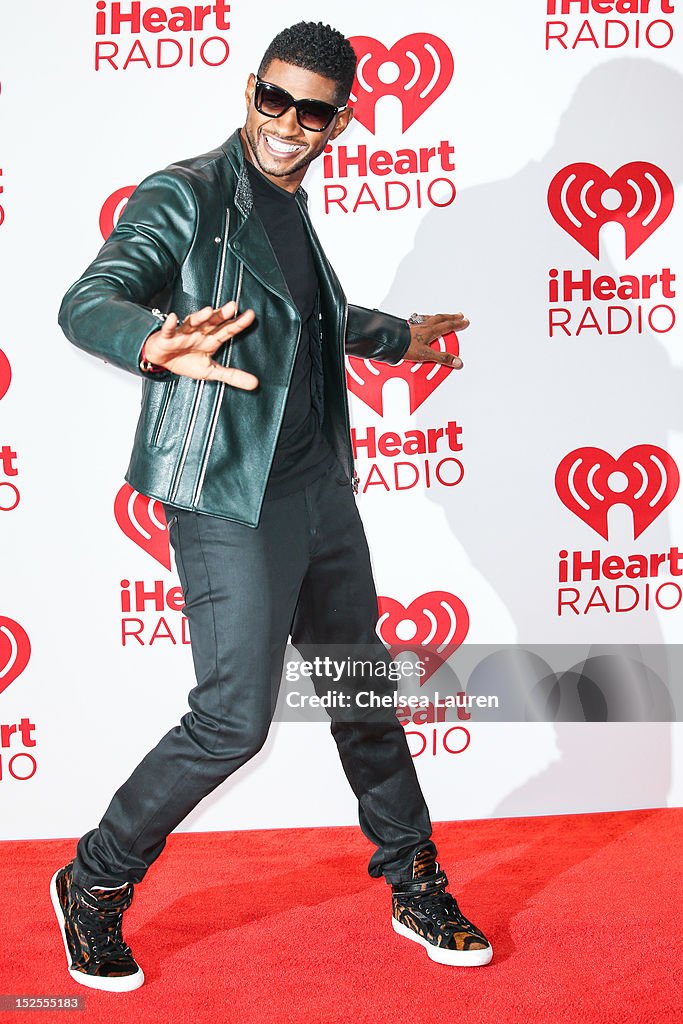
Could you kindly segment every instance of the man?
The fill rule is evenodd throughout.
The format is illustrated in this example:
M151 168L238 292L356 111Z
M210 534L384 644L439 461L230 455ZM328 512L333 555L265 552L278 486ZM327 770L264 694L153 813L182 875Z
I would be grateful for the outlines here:
M72 977L82 985L123 992L143 984L143 973L122 937L122 917L137 884L165 845L167 836L200 800L261 748L271 723L288 635L300 649L322 650L328 644L372 651L376 664L389 658L376 633L377 603L367 546L351 488L353 474L343 352L373 359L439 361L459 368L460 359L428 347L439 335L468 326L462 314L422 318L417 326L376 311L349 306L310 223L301 182L308 166L353 118L347 103L355 72L355 56L347 39L326 25L302 22L275 37L246 88L247 122L217 150L152 175L138 187L114 231L94 261L64 297L59 322L71 342L143 378L143 405L126 480L139 491L163 502L185 599L197 682L189 696L190 710L144 759L115 795L98 827L80 838L74 861L55 873L50 886ZM423 944L433 960L464 965L487 964L493 951L482 933L462 916L436 860L429 817L402 728L394 715L333 714L331 727L345 772L358 799L360 825L376 848L368 872L392 884L394 930Z

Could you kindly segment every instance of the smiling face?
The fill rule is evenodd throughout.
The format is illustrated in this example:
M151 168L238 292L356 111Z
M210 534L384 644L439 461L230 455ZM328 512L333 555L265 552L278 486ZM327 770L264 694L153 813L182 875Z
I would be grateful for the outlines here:
M298 124L295 107L291 107L278 118L262 115L257 111L253 101L256 80L253 74L249 77L245 94L247 105L247 117L242 134L246 156L275 184L293 193L298 188L310 163L321 154L328 141L337 137L347 126L354 113L349 109L339 112L324 131L317 132L304 129ZM295 99L315 99L337 106L337 84L331 79L279 60L272 60L262 79L285 90Z

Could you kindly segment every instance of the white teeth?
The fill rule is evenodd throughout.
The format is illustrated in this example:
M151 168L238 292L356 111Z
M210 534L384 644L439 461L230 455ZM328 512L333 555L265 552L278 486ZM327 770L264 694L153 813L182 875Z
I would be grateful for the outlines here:
M269 135L266 135L268 145L277 152L284 154L290 154L299 151L302 147L295 145L285 143Z

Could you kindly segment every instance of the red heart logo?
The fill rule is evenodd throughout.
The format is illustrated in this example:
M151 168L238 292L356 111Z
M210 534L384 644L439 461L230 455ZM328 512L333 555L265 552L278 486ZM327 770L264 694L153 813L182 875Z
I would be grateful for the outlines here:
M102 236L106 241L112 232L127 204L128 200L135 190L136 186L127 186L115 190L105 201L101 209L99 221L99 225Z
M662 448L652 445L642 444L628 449L617 460L601 448L583 447L570 452L560 463L556 471L555 485L558 495L565 506L602 537L608 539L608 512L614 504L625 504L633 511L634 539L638 538L674 499L679 486L679 470L671 456Z
M349 101L354 111L354 118L375 135L375 107L380 97L390 95L398 98L402 106L402 129L404 133L446 89L453 77L454 63L450 49L441 38L427 33L415 33L402 38L389 49L378 40L367 36L350 37L350 41L358 59L356 74Z
M548 189L548 206L555 221L594 257L599 259L599 241L600 229L605 223L614 222L622 224L625 234L627 259L666 220L672 210L674 199L673 183L662 169L651 163L639 161L623 165L611 176L594 164L578 162L570 165L557 172Z
M408 384L409 400L409 412L412 414L452 372L453 368L440 363L426 362L422 363L404 360L394 365L378 361L348 356L346 364L347 389L379 415L383 416L383 388L386 380L398 378L403 380ZM437 339L430 346L435 350L459 355L459 344L456 332L451 332Z
M115 519L124 534L167 569L171 569L170 548L168 531L161 503L156 499L150 498L141 494L125 483L116 495L114 506Z
M26 669L31 653L31 645L28 635L21 625L11 618L0 616L0 694Z
M8 390L11 382L12 376L11 367L8 358L4 352L0 349L0 400L4 397Z
M469 631L469 614L462 600L449 592L441 591L426 592L414 599L408 607L390 597L378 596L379 617L378 630L381 639L389 648L392 658L402 651L410 651L417 654L424 661L425 674L421 679L422 686L464 641Z

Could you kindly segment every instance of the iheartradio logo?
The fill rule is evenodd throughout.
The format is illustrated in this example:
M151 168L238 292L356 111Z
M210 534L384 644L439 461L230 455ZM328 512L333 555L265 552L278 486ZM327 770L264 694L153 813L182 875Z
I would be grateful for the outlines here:
M11 367L8 358L4 352L0 349L0 400L3 398L9 389L12 377Z
M392 658L402 651L411 651L424 658L426 671L421 680L422 685L446 661L464 641L468 633L470 620L468 611L461 599L451 593L443 591L431 591L423 594L413 600L407 607L391 597L378 596L379 617L378 630L381 639L389 648Z
M383 416L383 387L387 380L399 378L408 384L410 414L414 413L446 378L452 372L452 368L439 363L425 363L403 360L394 365L372 360L349 356L346 361L348 390L372 409L377 415ZM435 350L459 355L459 341L454 331L435 340L431 345Z
M565 506L607 541L608 538L608 512L616 504L626 504L633 512L634 540L642 534L673 500L678 490L680 477L678 467L670 455L660 447L644 444L627 449L617 460L600 448L584 447L570 452L560 463L556 471L555 485L558 495Z
M135 190L136 186L127 186L118 189L111 194L105 201L100 212L99 223L99 227L103 238L106 240L112 232L118 221L130 197Z
M389 49L378 40L367 36L350 37L350 41L358 59L356 74L349 101L354 110L354 118L375 135L375 106L382 96L394 96L400 101L402 109L402 130L404 134L428 108L447 88L453 76L454 62L450 49L441 38L427 33L415 33L402 38Z
M625 164L610 176L598 166L588 163L574 163L560 170L553 179L548 189L548 206L555 221L595 258L599 259L599 237L602 226L609 222L619 223L624 227L627 259L666 221L673 207L674 191L671 180L658 166L641 161Z
M167 569L171 570L170 546L167 526L161 504L158 500L142 495L125 483L117 493L114 504L114 512L117 523L126 536Z
M31 648L29 637L21 625L11 618L0 616L0 694L26 669L30 658Z

